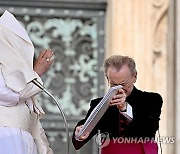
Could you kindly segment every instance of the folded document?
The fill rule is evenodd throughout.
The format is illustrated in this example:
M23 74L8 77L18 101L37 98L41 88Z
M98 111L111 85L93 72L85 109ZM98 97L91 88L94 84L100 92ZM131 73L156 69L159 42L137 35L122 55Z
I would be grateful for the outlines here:
M122 86L120 85L112 87L111 87L103 98L100 102L93 110L87 119L83 126L79 132L75 137L77 140L83 135L87 132L89 132L90 133L97 123L108 108L109 106L109 104L112 98L117 94L118 90L122 88Z

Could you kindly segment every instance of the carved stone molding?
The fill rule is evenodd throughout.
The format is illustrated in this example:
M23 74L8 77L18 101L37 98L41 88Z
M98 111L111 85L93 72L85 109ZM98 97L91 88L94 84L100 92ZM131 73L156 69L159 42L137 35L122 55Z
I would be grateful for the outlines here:
M153 64L154 64L156 60L160 57L163 51L164 47L166 44L166 42L164 40L164 31L166 34L167 29L167 25L166 24L165 25L163 20L167 17L168 13L167 14L169 4L167 0L153 0L152 3L152 4L154 11L152 19L154 21L153 25L152 38L153 42L152 46L153 54Z
M6 6L15 6L24 7L26 6L34 8L58 8L69 9L73 9L77 10L78 9L95 10L105 10L106 8L106 0L33 0L29 1L25 0L0 0L0 5L1 7Z

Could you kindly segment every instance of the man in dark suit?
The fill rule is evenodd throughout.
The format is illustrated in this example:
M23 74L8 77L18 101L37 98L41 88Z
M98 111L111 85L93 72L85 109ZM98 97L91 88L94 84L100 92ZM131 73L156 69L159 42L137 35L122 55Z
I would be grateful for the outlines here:
M158 154L158 147L155 141L155 136L156 132L159 128L159 123L161 111L162 103L162 98L159 94L150 92L145 92L137 89L134 85L136 81L137 77L136 65L133 59L126 56L115 55L106 59L104 64L105 74L107 78L108 82L110 86L122 85L123 86L114 97L111 101L107 110L95 127L90 133L88 132L85 134L78 140L75 139L75 135L77 135L80 130L88 117L92 111L101 100L103 98L98 98L91 101L91 106L88 112L86 117L78 123L75 129L72 139L75 149L79 149L93 137L100 129L101 133L108 134L109 138L108 145L102 148L101 153L104 154Z

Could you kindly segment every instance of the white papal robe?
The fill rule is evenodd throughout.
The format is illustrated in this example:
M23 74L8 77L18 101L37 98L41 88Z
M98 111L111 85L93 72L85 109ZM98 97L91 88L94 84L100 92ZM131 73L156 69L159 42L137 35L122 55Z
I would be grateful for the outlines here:
M25 116L27 116L33 112L38 115L43 114L42 110L32 99L34 95L40 92L40 91L41 90L31 83L22 91L20 93L14 92L9 88L6 86L4 78L2 74L1 68L1 64L0 67L0 154L51 154L53 153L49 145L43 129L42 128L40 124L39 119L37 119L36 123L32 124L30 120ZM19 111L23 113L22 117L20 113L20 118L15 116L19 115ZM9 112L12 108L13 113ZM33 131L31 130L34 126L35 128ZM17 120L18 121L12 120L13 119L17 119ZM18 110L14 110L15 107ZM21 119L23 120L18 120L18 119L23 118ZM7 113L6 110L8 111Z

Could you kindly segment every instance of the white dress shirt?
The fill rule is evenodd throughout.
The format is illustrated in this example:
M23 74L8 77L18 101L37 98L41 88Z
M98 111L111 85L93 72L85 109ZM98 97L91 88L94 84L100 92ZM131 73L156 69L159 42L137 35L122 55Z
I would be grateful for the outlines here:
M130 122L133 118L132 108L131 105L130 106L127 102L127 107L125 112L122 112L119 110L121 114L123 114Z

